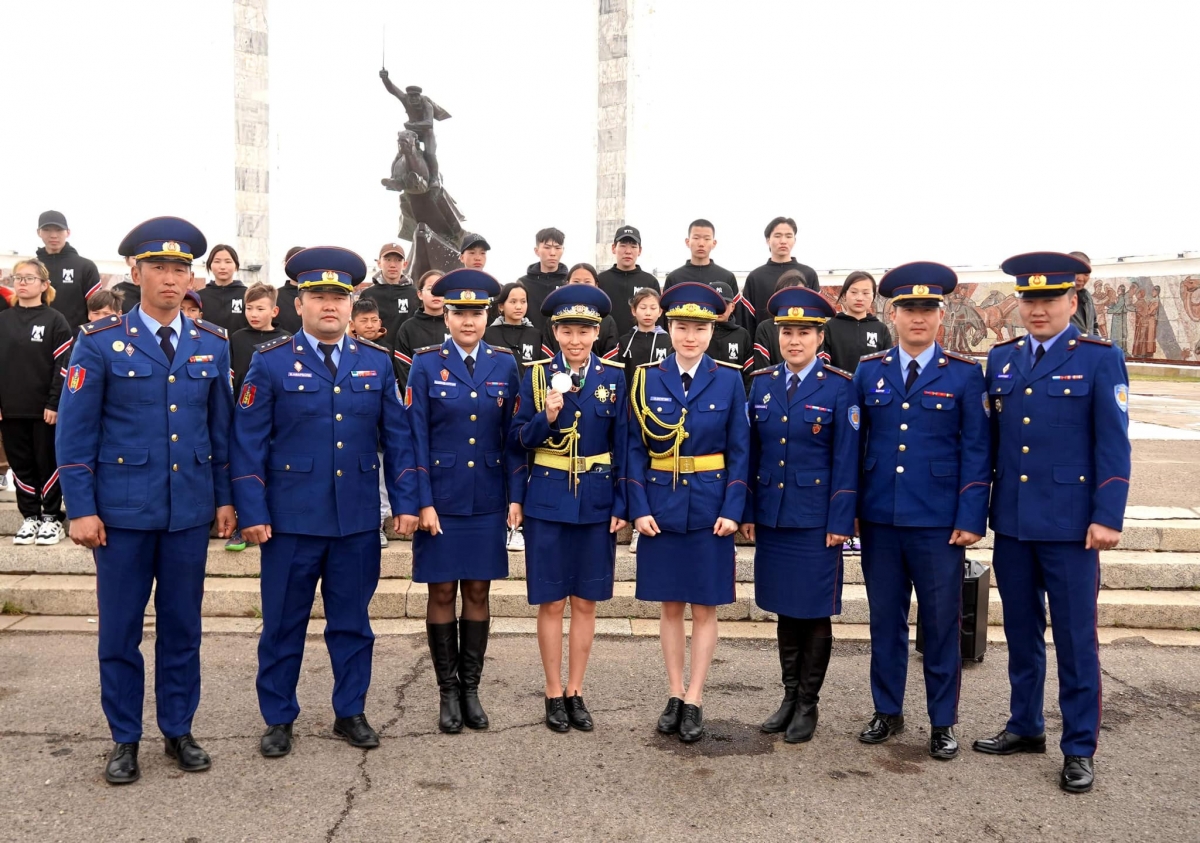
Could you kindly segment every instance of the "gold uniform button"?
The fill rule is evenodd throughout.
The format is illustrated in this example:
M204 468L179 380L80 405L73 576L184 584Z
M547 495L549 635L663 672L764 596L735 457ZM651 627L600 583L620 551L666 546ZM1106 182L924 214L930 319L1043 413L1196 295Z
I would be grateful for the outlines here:
M820 479L819 478L815 480L815 485L820 485L821 483Z
M905 431L908 429L908 425L906 423L902 423L900 426L900 430Z
M1069 389L1064 389L1064 395L1069 395L1071 394L1071 390Z
M1084 476L1080 476L1079 480L1081 481L1079 482L1086 482L1086 477Z
M343 416L339 413L340 414L336 414L335 419L336 421L340 421L343 420Z
M178 464L173 464L172 467L172 471L178 471Z
M1022 453L1024 454L1028 454L1030 450L1028 446L1023 446L1022 449Z
M172 434L170 438L172 442L177 442L178 440L178 435L176 434Z
M710 410L715 410L715 404L710 404Z
M201 374L203 378L204 377L207 377L207 372L206 370L202 370Z
M288 471L290 471L290 464L286 464L285 466L285 470Z
M124 460L123 461L123 457L119 457L117 461L119 465L120 464L123 464Z
M304 391L305 388L303 384L302 384L298 386L298 391Z
M1032 388L1027 387L1024 391L1025 395L1031 395L1033 391Z
M176 412L177 410L177 405L173 404L169 406L169 408L171 412Z
M434 463L435 467L437 465L440 465L440 460L435 460Z
M170 375L168 379L169 383L174 383L176 379L174 375Z
M338 442L337 441L336 446L338 449L342 449L344 446L342 442Z
M781 419L782 422L786 423L788 419L787 416L783 416Z
M898 473L904 473L904 466L897 466L896 471Z
M780 439L780 444L786 444L786 437Z
M783 483L779 483L778 486L779 489L783 489L785 488L785 484Z
M476 442L475 438L469 438L468 443L473 446Z
M899 446L899 450L903 452L904 451L906 451L906 445L904 444L900 444Z
M779 464L781 467L785 466L785 461L780 459Z
M942 409L943 405L939 403L937 404L936 405L936 409Z
M468 465L469 468L473 468L475 464L474 461L468 461L467 465Z
M1024 417L1023 420L1023 424L1027 425L1030 424L1030 418L1028 417Z
M582 412L577 410L575 413L575 418L579 418L582 416Z
M370 384L368 383L366 384L364 384L364 390L369 390L370 388Z
M333 390L335 394L340 394L341 390L340 386L335 386Z
M343 476L343 472L340 469L336 471L336 476L340 477Z
M910 408L910 404L907 402L905 402L901 405L903 410L906 410Z
M470 397L474 399L478 397L478 396L477 392L474 392L474 391L470 393Z
M1027 475L1022 475L1020 476L1020 480L1023 484L1024 483L1028 481L1028 479Z
M473 414L469 417L471 421L475 421L477 420L477 416L474 414Z
M445 391L441 391L440 393L440 397L446 397L446 393Z

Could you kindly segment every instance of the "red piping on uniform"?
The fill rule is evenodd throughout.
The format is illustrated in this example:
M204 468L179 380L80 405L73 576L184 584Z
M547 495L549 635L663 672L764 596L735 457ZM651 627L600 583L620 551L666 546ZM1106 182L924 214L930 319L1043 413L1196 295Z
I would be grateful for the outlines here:
M234 478L229 482L236 482L243 479L253 479L257 480L265 487L265 483L261 478L256 475L246 475L240 477Z
M83 464L67 464L59 467L60 471L67 468L76 467L82 467L89 471L89 473L94 473L90 466Z
M839 490L833 494L830 499L831 501L839 495L842 494L847 494L856 495L856 490Z
M1129 483L1128 478L1118 477L1112 477L1107 480L1097 488L1104 488L1107 484L1115 481Z
M631 478L627 478L626 482L632 483L637 485L642 488L644 488L644 486L639 482Z
M731 486L736 484L740 484L749 488L745 482L740 480L734 480L727 484L727 488L731 487Z
M968 484L961 489L959 493L960 495L970 488L974 486L987 486L990 484L983 482L979 481L975 481Z

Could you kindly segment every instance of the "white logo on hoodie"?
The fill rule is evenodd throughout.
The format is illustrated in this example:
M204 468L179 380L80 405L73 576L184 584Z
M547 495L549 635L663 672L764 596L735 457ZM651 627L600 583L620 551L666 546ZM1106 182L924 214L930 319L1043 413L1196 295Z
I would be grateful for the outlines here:
M877 347L878 336L877 332L866 332L866 343L868 347L873 348Z
M74 277L74 268L62 268L61 283L73 283Z
M32 327L31 342L43 342L45 326L36 325Z

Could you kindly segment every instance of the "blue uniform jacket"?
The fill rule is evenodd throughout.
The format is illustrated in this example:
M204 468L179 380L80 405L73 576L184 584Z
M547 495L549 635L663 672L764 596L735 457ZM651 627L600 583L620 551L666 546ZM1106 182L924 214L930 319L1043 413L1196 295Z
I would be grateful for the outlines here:
M749 432L745 409L745 390L740 368L720 365L707 355L703 355L686 398L675 354L670 355L658 364L645 364L645 405L655 418L667 423L679 422L686 408L685 432L681 452L683 456L724 454L725 468L680 475L676 482L671 470L653 470L635 409L628 428L627 493L630 520L652 514L661 530L676 533L713 528L719 516L739 523L744 514L749 463ZM667 443L650 440L651 449L663 452ZM662 435L663 431L648 421L651 433Z
M1026 541L1083 541L1092 522L1121 531L1129 486L1131 448L1128 433L1128 379L1123 354L1106 341L1081 337L1077 328L1070 326L1046 352L1042 360L1033 369L1031 350L1025 339L995 345L988 356L987 387L995 449L995 480L990 518L992 530Z
M985 384L981 367L971 359L947 352L936 343L934 354L909 391L904 388L905 377L896 348L863 358L853 379L862 416L863 463L859 488L859 517L884 525L922 527L949 527L981 535L985 533L991 470L990 433L984 399Z
M860 413L849 373L825 365L819 359L788 401L786 363L757 371L751 379L749 410L750 432L750 485L744 520L774 528L818 528L837 535L853 535L857 501Z
M464 361L449 339L440 346L426 347L415 352L406 388L418 474L419 507L435 506L439 515L466 516L505 510L511 486L519 484L515 472L524 461L525 453L506 453L508 434L519 389L519 377L514 356L509 350L479 342L473 378L468 375Z
M547 386L555 373L569 370L560 352L551 359L529 363L522 383L509 443L515 454L528 453L528 462L517 466L512 501L524 505L526 515L545 520L577 524L607 522L612 516L625 520L627 515L625 481L623 473L627 443L627 385L622 366L591 355L583 388L578 393L564 393L564 405L555 423L548 423L545 411L536 412L533 394L533 375L536 368L542 368ZM550 439L555 442L561 440L563 430L577 422L580 435L577 447L578 457L585 457L611 453L612 459L609 469L578 474L578 490L570 485L570 472L556 468L533 465L533 451Z
M274 532L335 537L379 529L379 447L383 449L386 486L394 514L415 514L416 478L407 415L398 397L390 356L384 348L348 337L344 339L336 378L327 370L320 350L309 347L303 334L267 342L254 354L234 412L232 463L234 500L241 526L269 524Z
M213 522L216 507L232 504L229 468L229 429L233 404L228 343L223 328L182 316L181 337L170 365L155 336L147 332L138 306L123 316L113 316L85 325L76 341L59 408L56 435L59 476L70 518L98 515L107 526L129 529L177 531Z

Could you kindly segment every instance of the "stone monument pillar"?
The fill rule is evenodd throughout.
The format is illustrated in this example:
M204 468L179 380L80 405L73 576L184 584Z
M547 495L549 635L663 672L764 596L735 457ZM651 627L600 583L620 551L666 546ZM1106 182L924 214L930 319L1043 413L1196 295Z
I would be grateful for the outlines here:
M601 270L612 263L611 239L616 229L625 222L627 135L630 102L629 83L631 78L628 36L633 0L598 0L598 122L597 141L595 265Z
M248 284L258 281L270 283L271 263L268 250L269 196L269 98L268 69L268 0L234 0L234 83L236 247L239 253L243 277ZM257 272L248 272L248 266L261 266Z

